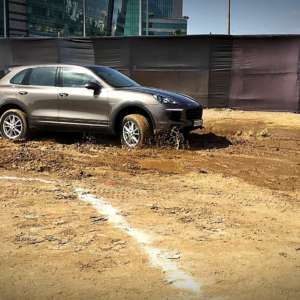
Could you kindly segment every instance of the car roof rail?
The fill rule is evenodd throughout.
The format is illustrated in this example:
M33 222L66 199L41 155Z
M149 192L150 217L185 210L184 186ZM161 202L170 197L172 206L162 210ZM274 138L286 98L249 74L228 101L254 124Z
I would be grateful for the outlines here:
M1 69L0 72L0 79L4 77L8 72L7 70L3 69Z
M6 69L8 69L16 67L19 67L23 65L17 64L10 64L12 65L7 65L3 68Z
M10 72L12 68L20 66L21 65L7 65L3 67L0 69L0 79L2 78Z

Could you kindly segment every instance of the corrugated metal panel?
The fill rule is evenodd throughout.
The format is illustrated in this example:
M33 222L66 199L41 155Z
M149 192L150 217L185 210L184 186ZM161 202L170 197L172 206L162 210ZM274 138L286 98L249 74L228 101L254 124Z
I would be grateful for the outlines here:
M231 107L243 109L263 110L300 111L300 36L231 37L219 36L195 36L197 37L135 38L100 38L91 40L87 39L20 39L0 40L0 68L12 65L43 63L51 63L98 64L113 67L131 76L144 85L177 91L190 95L209 107Z
M131 39L112 39L106 38L104 39L94 39L93 42L95 54L95 63L100 65L109 66L125 72L125 73L130 74L131 58Z
M34 64L53 63L59 63L59 56L57 40L47 39L13 39L10 41L12 52L13 64L18 65Z
M234 39L233 50L233 61L230 100L230 106L235 108L268 110L287 111L297 111L299 102L298 75L298 69L300 42L300 38L283 38L279 39L267 38L258 39L248 38L239 39Z
M211 53L210 60L209 91L208 100L209 107L228 107L229 103L230 85L231 76L232 60L232 39L217 38L211 40L211 44L210 53Z
M64 63L81 64L94 64L95 62L95 58L93 44L91 40L87 39L60 39L59 41L58 39L59 55L59 61Z

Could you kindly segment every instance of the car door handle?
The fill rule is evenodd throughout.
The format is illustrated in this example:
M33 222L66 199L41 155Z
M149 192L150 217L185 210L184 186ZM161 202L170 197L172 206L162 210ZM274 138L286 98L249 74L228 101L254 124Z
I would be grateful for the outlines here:
M19 91L19 94L22 95L27 95L29 93L26 91Z
M70 95L67 93L59 93L59 96L62 97L68 97Z

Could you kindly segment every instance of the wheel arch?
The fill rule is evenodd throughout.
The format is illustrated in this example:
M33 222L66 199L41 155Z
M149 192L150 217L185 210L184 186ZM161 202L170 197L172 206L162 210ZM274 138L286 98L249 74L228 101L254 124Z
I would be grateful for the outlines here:
M138 114L142 115L147 118L153 131L155 130L155 122L153 117L151 113L148 109L143 106L136 104L130 104L132 105L127 105L120 108L118 110L114 115L112 119L112 128L114 133L117 134L121 131L120 130L121 122L126 115L134 114Z
M27 111L24 105L19 103L20 102L12 101L7 101L9 102L5 102L1 105L0 106L0 117L8 110L12 109L16 109L20 110L26 114L27 114Z

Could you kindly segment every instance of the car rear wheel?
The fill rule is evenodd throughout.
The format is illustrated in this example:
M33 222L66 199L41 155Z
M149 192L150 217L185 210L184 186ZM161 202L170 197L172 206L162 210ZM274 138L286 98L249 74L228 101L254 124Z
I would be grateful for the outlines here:
M26 114L20 110L16 109L12 109L7 111L1 116L0 121L0 130L1 136L7 139L12 140L22 140L26 138L28 130L27 122L26 118Z
M125 116L122 122L121 131L121 141L123 145L124 146L130 148L140 148L146 145L147 141L151 136L151 127L147 118L142 115L136 114L130 114L132 115Z

